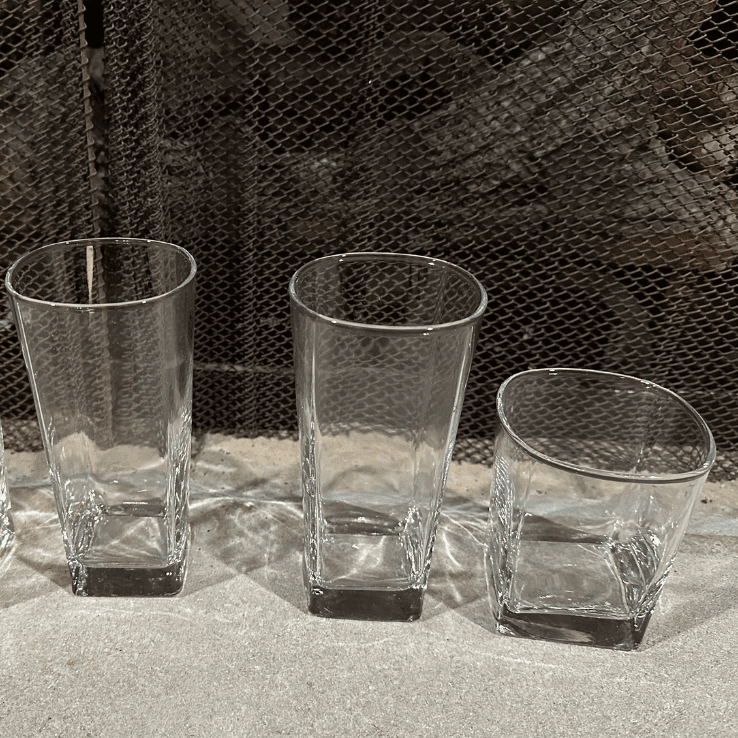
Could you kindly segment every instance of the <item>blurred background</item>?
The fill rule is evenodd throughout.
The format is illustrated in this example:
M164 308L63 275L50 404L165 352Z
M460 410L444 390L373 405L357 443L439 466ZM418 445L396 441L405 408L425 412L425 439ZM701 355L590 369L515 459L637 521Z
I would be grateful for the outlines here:
M191 251L199 266L193 423L197 435L211 430L238 436L295 436L296 428L287 283L297 266L326 253L373 250L420 253L453 261L477 275L491 296L462 413L455 458L491 462L496 390L506 375L531 367L574 366L618 371L654 380L678 392L702 413L715 434L719 456L713 479L738 477L738 191L738 2L626 0L3 0L0 10L0 263L4 271L18 255L48 242L91 236L136 236L176 242ZM0 412L8 448L32 451L41 447L29 385L11 316L0 310Z

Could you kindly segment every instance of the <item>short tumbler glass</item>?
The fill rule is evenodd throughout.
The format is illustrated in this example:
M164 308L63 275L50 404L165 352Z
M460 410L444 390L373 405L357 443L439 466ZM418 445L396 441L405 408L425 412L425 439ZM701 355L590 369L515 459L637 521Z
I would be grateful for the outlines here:
M188 491L191 433L195 264L190 254L178 246L154 241L123 238L102 238L51 244L23 256L7 272L6 283L32 387L75 595L174 595L184 584L189 536Z
M355 253L317 259L298 270L290 282L298 413L301 445L305 534L304 568L309 612L321 616L376 620L416 620L421 614L438 518L470 365L487 297L482 285L466 271L444 261L417 256L376 253Z
M505 380L496 399L500 425L496 443L485 559L489 598L497 630L504 634L629 650L639 645L686 528L694 504L715 459L716 449L710 430L695 410L676 394L653 383L620 374L574 369L547 369L522 372Z

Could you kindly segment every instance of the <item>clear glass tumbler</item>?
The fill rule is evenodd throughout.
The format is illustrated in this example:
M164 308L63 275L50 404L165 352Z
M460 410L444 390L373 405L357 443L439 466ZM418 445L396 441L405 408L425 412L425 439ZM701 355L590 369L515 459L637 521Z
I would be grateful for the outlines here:
M154 241L122 238L104 238L58 243L40 248L20 258L6 274L6 283L32 387L75 595L174 595L184 584L189 536L188 489L191 435L195 261L179 246Z
M489 597L498 632L505 634L628 650L639 646L695 504L717 454L710 430L695 410L676 394L650 382L618 374L574 369L524 371L507 379L499 389L497 403L500 425L496 443L485 559Z
M297 271L290 282L298 412L301 444L305 530L304 565L309 612L320 616L380 620L416 620L421 614L438 517L472 356L487 300L483 286L469 273L447 262L425 257L376 253L358 253L320 258Z

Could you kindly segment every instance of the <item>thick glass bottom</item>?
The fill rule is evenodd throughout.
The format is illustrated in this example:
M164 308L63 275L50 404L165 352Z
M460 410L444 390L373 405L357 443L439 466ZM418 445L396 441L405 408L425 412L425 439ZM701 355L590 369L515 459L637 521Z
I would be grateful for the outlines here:
M496 617L496 627L498 632L507 635L591 646L610 649L627 651L636 649L642 641L651 614L650 612L642 618L618 619L557 613L514 612L503 606Z
M72 579L72 591L77 596L107 596L144 597L173 596L179 594L183 588L186 577L187 550L185 550L181 560L163 568L146 568L87 566L79 563L69 562L69 567Z
M424 590L416 588L395 590L328 589L307 583L308 610L311 614L323 617L380 621L413 621L418 619L422 612Z

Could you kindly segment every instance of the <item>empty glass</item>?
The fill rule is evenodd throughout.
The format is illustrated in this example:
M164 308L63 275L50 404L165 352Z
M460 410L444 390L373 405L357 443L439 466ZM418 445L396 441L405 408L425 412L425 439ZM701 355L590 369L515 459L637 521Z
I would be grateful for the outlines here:
M189 536L188 507L193 355L193 318L196 268L193 258L179 246L147 240L106 238L56 243L21 257L7 272L6 283L32 387L61 525L74 592L79 595L167 595L179 593L184 583Z
M628 650L639 646L697 499L716 456L712 434L700 416L679 396L650 382L618 374L574 369L531 370L512 376L498 389L497 406L501 425L497 436L485 558L489 597L497 629L500 633Z
M440 260L417 256L373 253L355 253L319 259L299 269L290 282L298 413L301 443L305 529L304 565L309 612L322 616L385 620L414 620L421 615L441 501L479 325L488 300L480 283L464 270Z

